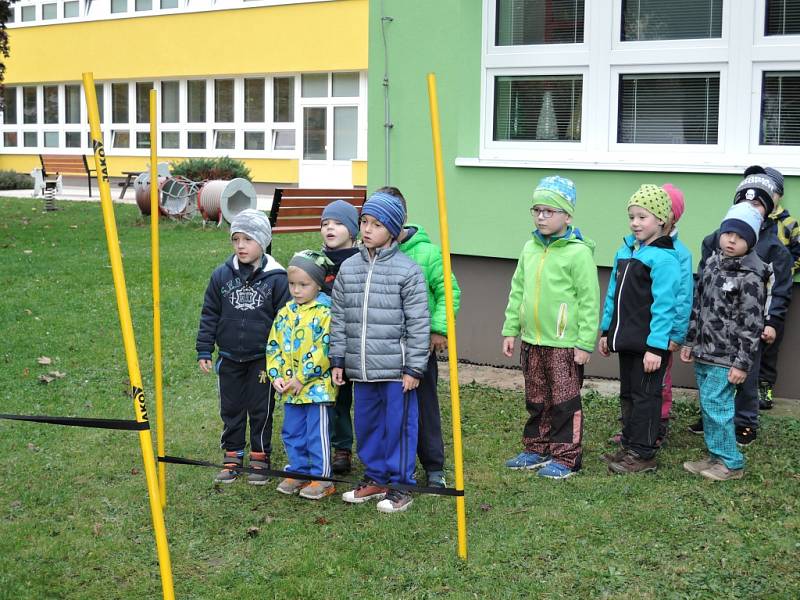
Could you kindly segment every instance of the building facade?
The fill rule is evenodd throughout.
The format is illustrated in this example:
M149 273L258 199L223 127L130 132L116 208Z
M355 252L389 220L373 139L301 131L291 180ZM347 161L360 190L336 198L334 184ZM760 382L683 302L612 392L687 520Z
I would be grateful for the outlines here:
M315 187L349 187L366 184L366 119L368 35L368 0L22 0L12 5L13 21L8 24L11 53L7 66L0 168L25 172L39 165L38 154L91 154L81 75L87 70L93 72L111 175L144 168L149 156L149 89L158 90L159 157L166 161L194 157L228 156L246 161L255 181Z

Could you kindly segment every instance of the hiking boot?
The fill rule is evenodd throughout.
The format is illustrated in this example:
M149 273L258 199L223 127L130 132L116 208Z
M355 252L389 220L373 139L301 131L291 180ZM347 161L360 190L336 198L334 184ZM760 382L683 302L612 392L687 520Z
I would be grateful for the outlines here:
M533 452L527 452L523 451L515 457L508 460L505 464L506 467L513 470L529 470L541 468L548 464L551 460L551 456L546 456Z
M262 452L251 452L250 455L249 466L254 469L261 470L269 470L271 467L270 455ZM261 486L267 484L269 480L269 476L265 474L256 472L250 472L248 475L247 480L249 484Z
M361 481L355 489L344 493L342 496L343 501L350 503L357 504L364 503L372 499L383 500L387 493L388 488L370 480L365 480Z
M608 438L607 442L610 444L615 444L617 445L621 444L622 434L622 432L617 432L609 438Z
M377 505L377 511L385 513L393 513L406 511L413 501L410 492L393 489L390 489L386 495L385 499L381 500Z
M560 463L552 461L547 465L538 471L537 476L552 479L564 479L573 475L578 472Z
M754 428L743 426L736 426L735 431L736 441L737 445L744 447L748 446L757 439L757 430Z
M722 461L718 461L700 473L702 476L715 481L725 481L735 479L741 479L744 474L744 469L729 469Z
M443 471L430 471L426 473L426 483L427 487L442 488L446 488L446 482L445 475Z
M319 500L335 493L335 487L333 482L325 481L313 481L303 487L299 492L299 496L308 499L315 500Z
M759 406L760 410L771 410L774 406L772 385L767 382L763 381L759 383Z
M284 478L276 488L278 492L288 495L293 495L309 484L308 481L291 478Z
M223 462L224 468L215 477L214 482L227 484L234 482L237 478L240 472L238 469L243 464L242 457L238 451L226 451L224 457Z
M657 470L657 463L655 457L649 459L645 459L641 457L635 452L631 450L627 450L619 461L609 462L608 467L609 471L619 474L632 474L653 471Z
M334 474L345 474L350 473L352 467L351 458L351 451L347 449L335 449L331 467Z
M688 427L688 432L698 435L702 435L704 432L702 416L694 423Z
M699 461L687 461L683 463L683 468L692 474L699 475L705 470L711 467L719 460L710 456L707 456Z
M626 452L625 448L621 448L615 452L602 454L600 457L600 460L605 463L618 462L620 461Z

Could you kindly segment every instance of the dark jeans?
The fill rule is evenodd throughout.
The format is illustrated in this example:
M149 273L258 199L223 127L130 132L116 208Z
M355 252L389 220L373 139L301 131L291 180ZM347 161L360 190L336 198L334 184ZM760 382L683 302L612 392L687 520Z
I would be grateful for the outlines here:
M351 415L351 411L353 400L353 383L347 380L345 384L339 387L336 400L333 408L331 412L331 444L335 450L345 450L352 451L353 443L353 425Z
M657 449L655 444L659 433L662 399L662 385L668 361L667 357L662 357L660 369L652 373L645 373L643 363L644 353L619 352L620 376L620 395L623 421L622 446L635 452L642 458L649 459L655 456Z
M784 326L776 327L776 337L774 343L767 345L763 345L760 367L759 380L774 386L777 380L777 366L779 349L784 335Z
M438 363L435 353L431 353L425 373L416 391L418 400L419 418L417 453L420 462L426 472L439 471L444 470L444 448L442 434L440 409L437 390L438 372Z
M759 405L758 387L762 349L762 344L759 344L757 352L753 356L753 362L751 368L748 373L745 382L738 387L735 397L735 415L734 422L737 427L750 427L754 429L758 429Z
M265 362L263 358L241 363L220 357L215 365L219 380L220 412L224 427L220 441L221 449L228 451L244 451L246 440L245 436L248 418L250 426L250 447L252 452L261 452L270 453L275 399L273 389L265 371Z

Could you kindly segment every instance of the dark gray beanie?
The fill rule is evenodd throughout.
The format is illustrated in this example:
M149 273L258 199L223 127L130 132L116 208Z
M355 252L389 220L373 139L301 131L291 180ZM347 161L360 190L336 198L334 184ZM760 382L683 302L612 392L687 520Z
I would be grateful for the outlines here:
M303 250L295 254L291 259L289 263L289 267L296 267L307 273L320 287L324 287L326 275L328 274L329 268L333 266L332 262L323 253L311 250Z
M326 206L322 213L320 224L326 220L331 219L340 223L346 227L352 239L356 238L359 232L358 215L358 210L351 204L344 200L335 200Z
M265 254L272 240L272 232L269 220L263 212L255 209L245 209L236 214L233 218L230 228L230 233L231 237L236 233L243 233L252 239L258 242Z
M734 198L734 205L744 201L758 200L764 207L767 215L771 214L774 209L774 204L773 195L776 191L776 184L772 178L763 173L754 173L747 175L737 187Z
M776 186L776 191L779 195L784 196L784 177L782 173L776 169L769 167L764 167L764 173L771 178L775 182Z

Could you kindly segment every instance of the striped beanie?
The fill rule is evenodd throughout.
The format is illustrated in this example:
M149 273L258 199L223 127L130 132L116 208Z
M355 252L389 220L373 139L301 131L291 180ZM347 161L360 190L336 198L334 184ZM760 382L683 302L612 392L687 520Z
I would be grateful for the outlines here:
M361 215L370 215L383 224L390 233L393 238L397 238L402 230L406 215L402 204L399 199L392 195L384 192L377 192L372 194L364 204L361 210Z
M539 183L536 188L533 195L533 201L534 205L541 205L550 206L562 210L570 215L574 214L576 202L576 191L574 182L569 179L557 175L543 178Z
M672 209L672 205L670 197L667 192L658 186L653 184L643 184L632 196L627 205L628 207L635 206L640 206L657 217L661 221L666 222L670 220Z

